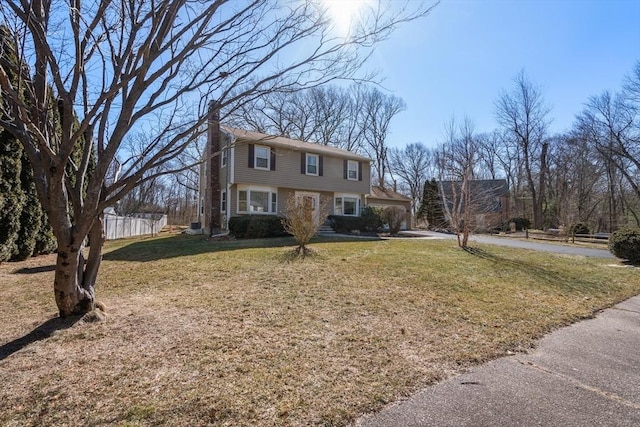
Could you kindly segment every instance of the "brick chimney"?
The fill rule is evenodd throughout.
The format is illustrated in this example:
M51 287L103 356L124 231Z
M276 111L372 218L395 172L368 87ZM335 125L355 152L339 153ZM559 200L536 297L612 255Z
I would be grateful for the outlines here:
M221 215L220 211L221 207L220 170L220 156L219 152L221 147L220 135L220 109L217 101L211 101L209 105L208 120L207 142L206 155L207 153L206 168L206 173L205 212L205 222L204 227L208 229L210 235L219 233L221 229Z

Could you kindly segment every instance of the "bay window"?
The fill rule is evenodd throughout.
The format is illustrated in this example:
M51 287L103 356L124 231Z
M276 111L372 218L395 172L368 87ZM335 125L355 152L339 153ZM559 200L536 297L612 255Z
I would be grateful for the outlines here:
M334 215L358 216L360 212L360 197L357 195L340 194L335 196L334 201Z
M273 188L263 187L252 187L240 186L238 192L238 213L245 213L276 214L277 212L277 190Z

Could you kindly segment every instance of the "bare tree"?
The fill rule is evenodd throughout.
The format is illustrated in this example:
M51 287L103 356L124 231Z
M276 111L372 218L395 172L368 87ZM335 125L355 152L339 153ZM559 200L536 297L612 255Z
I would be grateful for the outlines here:
M227 118L232 126L256 131L261 133L277 135L341 148L351 151L360 151L362 147L362 136L364 131L360 125L366 122L362 119L362 84L355 84L348 89L330 85L315 87L303 91L282 93L278 92L270 93L243 105Z
M162 166L182 153L187 145L205 131L207 105L214 97L220 109L232 110L269 92L298 90L336 79L354 77L368 56L368 49L389 35L397 24L423 16L431 9L423 4L386 10L381 3L365 9L366 18L357 22L347 37L333 35L326 11L312 1L280 3L264 0L202 2L198 0L113 1L64 3L47 0L10 0L0 3L0 17L20 42L19 63L0 62L0 83L2 102L0 125L19 139L32 165L39 198L49 218L58 244L54 283L55 298L61 317L88 312L95 307L95 283L101 260L103 240L102 213L134 188L155 178L157 174L170 172ZM123 153L124 144L135 133L149 136L138 152ZM129 160L112 183L105 180L117 155ZM69 156L80 141L85 140L83 157L76 163ZM89 178L86 173L92 153L96 156L96 170ZM92 241L86 263L83 249L86 236ZM6 77L11 72L19 76L17 85ZM54 122L53 110L58 110L60 119Z
M598 220L596 217L598 210L604 203L603 196L606 192L604 185L604 173L603 163L597 152L580 135L566 134L556 136L550 140L548 199L552 208L549 213L557 224L562 224L569 227L579 222L589 224L591 230L596 229Z
M547 165L547 155L548 147L547 134L549 109L545 104L541 91L529 81L525 73L521 71L516 77L514 81L515 86L512 92L502 92L496 103L496 115L498 122L516 144L521 155L526 186L533 205L533 223L535 228L543 228L543 212Z
M490 133L485 133L477 135L478 147L479 151L478 156L480 164L481 176L482 178L491 179L496 179L498 175L500 175L501 170L498 150L500 146L500 136L498 132L494 132Z
M338 147L349 151L362 152L364 147L364 129L361 125L362 121L360 116L363 114L364 92L364 85L360 84L353 84L349 89L349 101L346 106L346 110L342 120L341 126L339 130Z
M389 228L389 234L393 236L398 235L399 231L401 230L402 224L405 220L407 215L406 211L403 207L399 206L387 206L382 209L382 215L385 221Z
M343 143L345 136L342 131L346 125L350 112L350 105L352 101L349 91L335 86L312 88L309 95L312 96L315 115L315 131L312 139L316 142L323 145L328 145L340 147Z
M463 122L458 126L453 118L446 126L446 142L440 145L436 153L436 161L439 178L439 189L443 202L446 217L456 233L458 245L463 248L467 248L469 236L472 230L472 220L471 216L472 208L478 195L473 195L471 191L471 184L475 177L474 166L478 160L479 145L474 130L474 126L469 118L465 118Z
M624 93L629 106L630 105L637 110L640 106L640 60L636 62L631 74L626 76L623 87L623 93Z
M363 131L363 139L365 143L365 150L373 160L373 171L377 178L379 186L385 187L385 178L388 167L388 144L389 128L391 121L395 116L406 108L406 105L402 99L393 95L389 95L385 94L376 88L371 88L365 90L362 94L362 108L363 114L360 115L360 127Z
M282 220L282 224L286 232L290 233L295 239L298 245L294 250L296 254L307 255L310 251L308 245L312 238L316 235L327 218L331 211L331 200L323 197L318 199L306 195L296 196L293 192L288 199L285 214ZM318 202L318 206L314 205Z
M430 177L434 177L432 152L420 142L409 144L402 149L398 148L393 148L390 152L390 170L392 176L400 181L400 188L405 190L412 200L412 211L415 216L420 203L424 183Z
M623 92L613 95L606 90L601 95L592 97L583 111L577 118L577 130L584 138L592 144L603 159L608 180L608 198L609 222L608 227L611 232L618 228L618 218L626 202L619 197L624 198L624 188L628 187L635 200L640 200L640 104L635 104L633 92ZM637 226L640 224L634 210ZM618 174L624 181L619 184ZM634 204L626 203L629 208Z
M640 115L633 103L622 94L613 95L606 91L598 96L591 97L588 104L577 119L578 132L594 147L601 157L604 164L607 178L608 230L613 231L617 229L623 206L624 187L628 187L635 200L640 200L640 143L638 123L640 123ZM634 214L638 226L638 216ZM631 208L633 204L626 203Z
M283 136L309 142L315 142L325 145L339 145L340 130L345 119L350 100L349 93L336 87L328 85L295 92L275 92L267 94L249 104L245 105L232 115L230 122L234 126L264 133Z

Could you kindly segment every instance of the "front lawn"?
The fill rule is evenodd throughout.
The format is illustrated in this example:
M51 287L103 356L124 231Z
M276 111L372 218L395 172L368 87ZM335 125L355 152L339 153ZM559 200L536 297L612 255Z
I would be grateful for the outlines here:
M98 284L98 299L108 307L105 322L80 322L43 337L41 324L55 324L56 311L52 290L52 256L0 265L0 425L167 426L269 426L346 425L361 414L378 409L397 398L475 364L510 353L529 350L537 338L555 328L592 315L597 310L640 293L640 275L637 268L614 267L615 261L531 252L483 245L468 253L455 247L453 241L408 239L380 240L326 238L311 243L317 254L301 260L290 255L293 239L211 242L199 236L171 236L162 238L109 242Z

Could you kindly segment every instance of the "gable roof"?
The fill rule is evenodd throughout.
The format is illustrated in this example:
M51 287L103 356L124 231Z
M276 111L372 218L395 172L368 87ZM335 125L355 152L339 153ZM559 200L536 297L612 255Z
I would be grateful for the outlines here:
M371 195L368 197L379 199L391 200L402 201L411 201L411 199L391 189L378 186L371 186Z
M222 125L220 128L237 139L243 141L256 143L260 143L271 146L287 148L294 151L309 152L316 154L322 154L360 161L371 162L371 159L353 152L330 146L296 140L280 136L269 135L251 131L244 130Z

